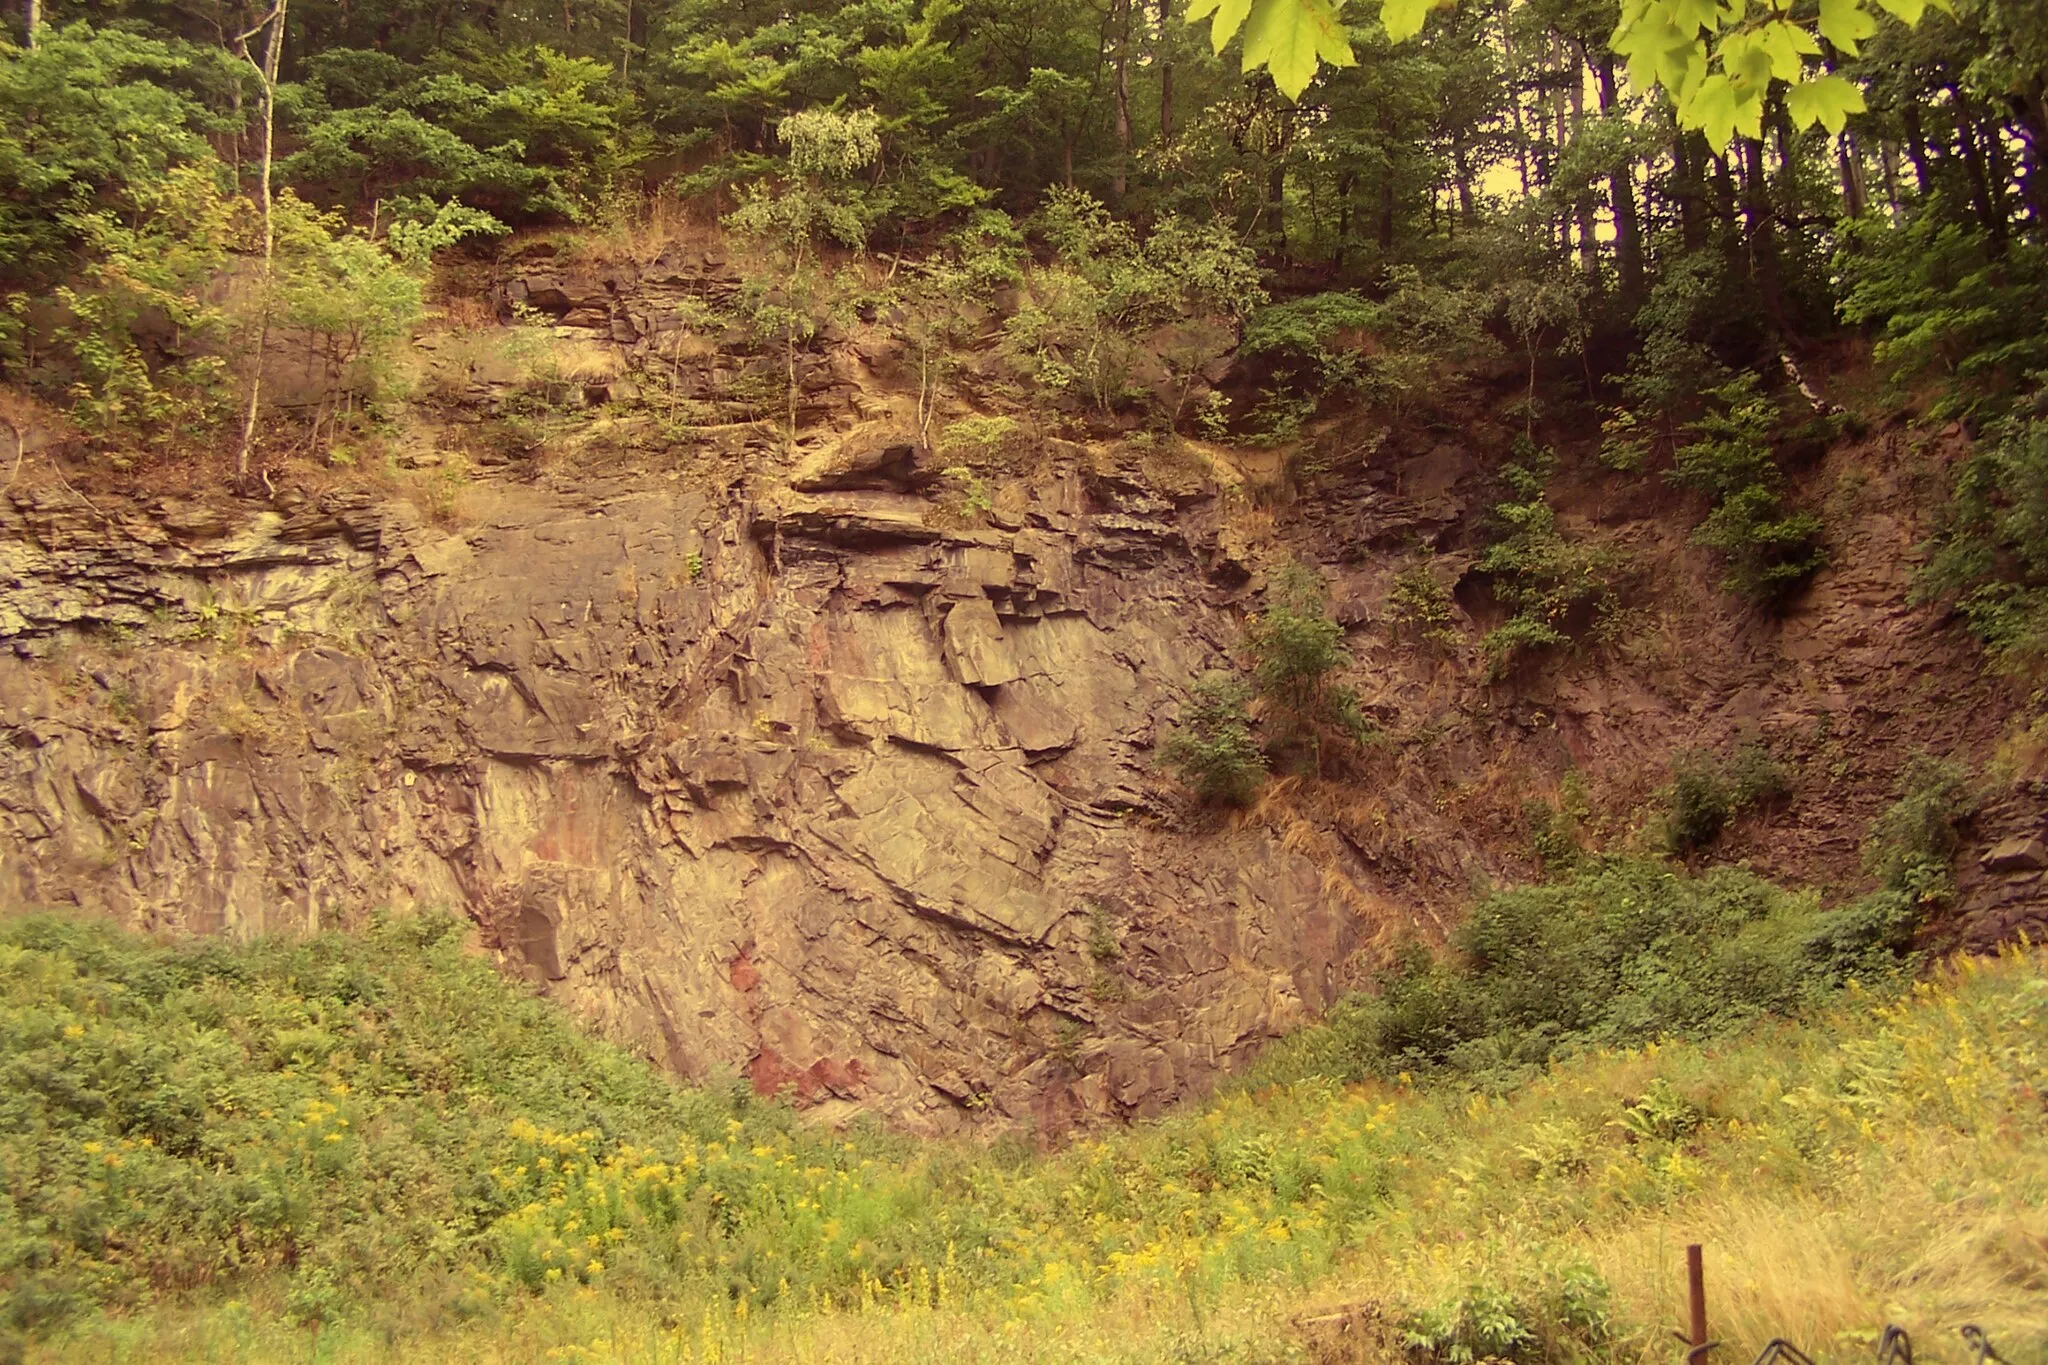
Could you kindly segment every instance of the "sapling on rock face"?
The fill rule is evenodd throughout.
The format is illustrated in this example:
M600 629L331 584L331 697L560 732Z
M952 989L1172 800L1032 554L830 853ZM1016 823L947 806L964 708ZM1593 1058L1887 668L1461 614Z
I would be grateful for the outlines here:
M1372 727L1360 709L1356 692L1336 679L1354 661L1343 645L1343 627L1331 617L1322 581L1313 569L1292 562L1274 577L1265 611L1251 623L1247 635L1256 689L1272 733L1267 748L1281 756L1306 752L1308 769L1320 777L1326 737L1360 743L1371 737Z
M1229 673L1213 673L1196 682L1190 702L1181 714L1179 730L1168 740L1163 753L1201 800L1217 805L1249 805L1265 778L1266 758L1252 731L1253 723L1248 709L1253 689L1241 678Z
M956 352L976 341L981 328L990 324L995 291L1019 281L1025 253L1023 239L1009 217L997 210L977 212L967 226L949 235L941 249L923 259L902 264L903 278L894 283L888 298L897 336L904 342L917 380L916 423L921 445L931 446L939 387L957 363Z
M1006 350L1042 389L1056 395L1075 393L1104 417L1127 407L1145 394L1135 381L1148 335L1160 336L1157 353L1172 395L1162 416L1175 423L1184 415L1202 369L1236 345L1240 320L1266 299L1255 256L1223 226L1166 217L1144 238L1086 193L1054 186L1032 222L1055 259L1026 273L1022 301L1004 327Z
M754 243L764 258L763 269L748 277L740 298L745 320L760 339L781 344L787 388L787 435L794 440L798 417L797 351L842 310L848 290L821 258L821 249L831 242L857 251L865 247L870 220L864 187L854 178L880 156L880 119L871 109L846 112L813 108L784 117L777 126L777 137L787 148L787 176L776 190L760 187L724 221L730 230Z
M1705 410L1690 423L1691 439L1677 449L1670 477L1674 482L1709 494L1715 505L1693 534L1694 541L1722 552L1727 567L1721 587L1760 604L1776 604L1827 563L1819 516L1783 507L1780 495L1783 477L1774 457L1772 438L1780 416L1776 402L1761 392L1755 374L1744 373L1708 394Z

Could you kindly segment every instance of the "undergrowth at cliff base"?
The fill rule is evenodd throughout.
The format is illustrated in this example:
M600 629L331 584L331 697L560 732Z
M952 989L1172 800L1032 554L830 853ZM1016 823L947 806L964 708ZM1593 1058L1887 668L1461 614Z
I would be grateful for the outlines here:
M41 1360L1282 1361L1313 1359L1295 1320L1349 1310L1363 1326L1368 1360L1656 1358L1679 1311L1679 1246L1703 1239L1714 1262L1716 1330L1739 1355L1784 1332L1824 1359L1861 1358L1884 1319L1904 1321L1938 1361L1943 1327L1978 1320L2016 1361L2048 1345L2048 1148L2039 1099L2048 1084L2048 959L2033 949L1844 991L1797 1022L1758 1020L1723 1041L1588 1045L1502 1096L1398 1074L1346 1084L1326 1076L1234 1089L1203 1108L1043 1154L822 1130L733 1089L684 1091L620 1052L578 1036L554 1008L505 983L441 920L401 920L299 943L160 945L90 924L35 917L1 927L0 1264L10 1354ZM1685 894L1709 906L1765 891L1705 878ZM1805 903L1791 896L1744 920L1774 932Z
M1658 1039L1717 1037L1759 1020L1821 1005L1852 978L1871 984L1895 978L1903 968L1898 952L1913 929L1912 907L1881 895L1828 910L1812 892L1789 892L1737 867L1719 867L1694 878L1656 859L1613 857L1591 861L1569 878L1495 893L1480 903L1455 935L1449 957L1415 944L1401 953L1376 990L1341 999L1324 1021L1271 1047L1250 1074L1256 1082L1323 1076L1343 1082L1406 1073L1453 1079L1499 1092L1524 1082L1554 1060L1585 1051Z

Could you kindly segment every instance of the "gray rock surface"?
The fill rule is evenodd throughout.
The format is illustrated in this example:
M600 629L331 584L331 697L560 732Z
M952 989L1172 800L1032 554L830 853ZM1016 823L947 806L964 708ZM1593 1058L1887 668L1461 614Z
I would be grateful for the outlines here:
M924 500L894 488L763 480L759 494L694 492L628 475L555 487L495 481L462 526L435 526L408 505L353 493L316 498L296 512L164 503L104 517L61 492L12 490L0 508L0 729L0 897L101 910L155 930L257 934L348 922L379 908L444 908L476 920L491 951L598 1027L692 1078L735 1072L841 1115L863 1108L933 1131L997 1117L1053 1130L1110 1115L1154 1112L1329 1002L1368 927L1310 859L1264 828L1180 834L1152 753L1159 718L1235 636L1226 594L1206 581L1176 525L1099 507L1069 473L1025 496L1016 529L938 530ZM1106 924L1129 950L1105 963L1089 944Z

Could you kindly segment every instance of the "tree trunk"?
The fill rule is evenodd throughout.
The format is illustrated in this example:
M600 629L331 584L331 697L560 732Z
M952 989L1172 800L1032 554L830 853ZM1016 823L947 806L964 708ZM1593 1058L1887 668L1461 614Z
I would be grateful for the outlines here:
M1545 81L1548 87L1548 110L1546 115L1539 100L1539 117L1543 127L1545 146L1539 160L1539 174L1546 185L1554 185L1565 146L1569 140L1567 125L1567 102L1561 74L1562 42L1553 34L1548 41L1548 50L1542 52ZM1572 213L1568 210L1559 214L1555 224L1561 254L1568 257L1572 246Z
M1160 75L1160 104L1159 108L1160 142L1162 146L1169 144L1172 138L1174 89L1169 32L1169 0L1158 0L1158 38L1156 46L1156 60Z
M247 475L260 404L263 368L267 346L271 311L270 290L275 243L271 184L274 156L274 104L285 31L287 0L279 0L265 21L239 37L239 54L256 69L261 87L262 132L257 193L263 244L259 282L259 323L237 457L237 476ZM248 52L248 41L268 27L263 58L259 64Z
M1597 292L1600 285L1599 245L1596 224L1596 212L1589 184L1578 192L1575 211L1578 226L1581 267L1590 287ZM1584 73L1580 60L1572 60L1570 56L1577 49L1559 40L1559 57L1570 69L1569 99L1571 115L1571 140L1575 142L1582 136L1585 122Z
M1879 162L1891 217L1897 218L1903 208L1898 172L1900 153L1899 145L1890 138L1880 141Z
M1469 150L1460 136L1453 144L1453 161L1460 222L1468 228L1476 226L1478 220Z
M1352 221L1352 196L1356 186L1357 178L1355 170L1346 170L1337 184L1338 208L1338 221L1336 231L1335 267L1341 274L1347 258Z
M2010 198L2015 179L2011 157L2006 144L2006 129L1996 117L1986 114L1979 125L1983 134L1981 141L1988 151L1991 198L2003 232L2011 225L2013 214Z
M1521 193L1526 199L1532 192L1532 177L1530 161L1530 141L1523 112L1521 87L1515 73L1515 55L1505 10L1503 7L1501 31L1503 67L1509 81L1509 103L1515 135L1515 145Z
M1396 231L1396 198L1392 167L1382 166L1379 178L1379 204L1377 241L1383 257L1393 249ZM1395 130L1391 115L1381 114L1380 127L1388 145L1392 146Z
M1837 159L1845 213L1852 218L1860 218L1868 212L1868 200L1862 154L1853 133L1845 129L1837 141Z
M1764 146L1760 139L1737 137L1742 163L1741 186L1741 208L1750 275L1759 295L1766 316L1783 332L1782 302L1778 266L1778 245L1765 167Z
M1640 223L1633 187L1630 161L1624 156L1615 162L1609 172L1610 203L1615 222L1615 252L1621 298L1624 304L1633 306L1644 294L1644 267ZM1597 62L1592 63L1600 112L1605 116L1612 115L1619 100L1614 55L1606 52Z
M2048 228L2048 102L2044 102L2041 92L2037 89L2012 95L2011 103L2014 119L2013 126L2021 141L2021 190L2023 201L2036 229Z
M1917 188L1920 195L1924 196L1931 192L1934 184L1927 146L1916 101L1909 99L1901 107L1902 125L1907 135L1907 154L1914 168Z
M1703 202L1705 197L1704 162L1699 158L1704 147L1696 147L1697 135L1680 130L1672 142L1673 174L1673 196L1677 202L1682 241L1686 250L1695 251L1704 246L1707 236L1706 215Z
M1798 187L1801 182L1800 165L1801 151L1800 144L1781 95L1774 91L1765 100L1765 121L1776 144L1779 169L1774 185L1768 177L1765 183L1774 239L1780 235L1796 246L1803 243L1806 227L1801 210Z
M27 49L33 51L37 46L40 23L40 0L24 0L25 44Z
M1123 0L1124 23L1118 43L1114 70L1113 103L1114 126L1118 144L1118 156L1112 178L1112 190L1117 199L1122 200L1127 193L1128 171L1132 156L1133 136L1130 103L1129 58L1134 0Z
M1954 105L1958 145L1968 180L1972 199L1988 237L1995 246L2005 242L2007 224L1998 199L1992 189L1987 158L1977 133L1972 104L1959 88L1950 85L1949 89Z
M1268 173L1268 198L1274 221L1274 233L1277 243L1276 254L1284 265L1288 259L1284 197L1286 181L1285 142L1274 152L1275 160Z

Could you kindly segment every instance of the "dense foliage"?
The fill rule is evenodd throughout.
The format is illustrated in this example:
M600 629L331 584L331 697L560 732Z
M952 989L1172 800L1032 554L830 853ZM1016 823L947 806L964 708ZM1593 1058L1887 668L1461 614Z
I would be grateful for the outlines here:
M1376 737L1354 690L1338 679L1352 661L1342 644L1343 628L1330 614L1321 579L1307 567L1290 561L1271 577L1264 610L1248 622L1243 645L1249 676L1219 671L1198 681L1160 753L1202 801L1226 805L1246 805L1255 797L1270 767L1322 777L1333 754L1356 752Z
M537 1141L535 1129L604 1135L605 1143L732 1139L731 1119L751 1137L783 1130L788 1116L708 1092L680 1093L641 1063L577 1035L555 1009L505 984L487 961L464 951L452 920L395 920L364 936L238 947L220 941L167 949L88 922L11 920L0 933L0 975L5 977L0 1099L0 1266L5 1330L35 1329L93 1304L122 1304L268 1269L290 1268L308 1288L395 1281L428 1264L476 1254L527 1200L520 1181L501 1179Z
M2048 1337L2024 1260L1982 1253L2027 1244L2048 1188L2040 1130L2042 962L2018 954L1913 988L1855 991L1806 1026L1757 1029L1712 1051L1672 1041L1539 1069L1506 1100L1386 1078L1343 1090L1320 1078L1232 1091L1203 1109L1043 1155L818 1131L741 1092L681 1092L633 1059L577 1037L554 1008L504 982L441 921L394 921L361 938L165 947L97 925L31 918L0 931L8 1076L0 1113L1 1351L32 1332L38 1359L296 1360L483 1359L763 1360L996 1358L1021 1360L1298 1359L1301 1306L1362 1275L1381 1307L1385 1355L1530 1361L1657 1349L1672 1288L1639 1268L1668 1223L1746 1229L1716 1246L1728 1285L1718 1330L1753 1347L1792 1313L1821 1339L1888 1316L1931 1330L1965 1284L1976 1316L2015 1357ZM1734 873L1676 887L1622 867L1561 893L1593 918L1569 937L1625 986L1616 1007L1585 1006L1611 1043L1644 1038L1685 1014L1653 972L1656 955L1717 965L1712 998L1746 1012L1803 994L1778 968L1801 945L1804 903ZM1532 958L1526 985L1489 966L1503 1019L1546 1012L1566 988L1542 947L1496 940L1544 911L1541 896L1500 904L1474 949ZM1871 1268L1852 1277L1794 1274L1769 1216L1819 1201L1841 1217L1789 1216L1785 1243ZM1691 918L1662 932L1624 898L1639 894ZM1751 1273L1773 1286L1754 1304L1737 1287ZM1939 1238L1967 1208L1972 1236ZM1716 946L1686 933L1733 926ZM128 1310L77 1319L92 1302ZM1590 903L1595 884L1625 899Z
M1848 910L1823 911L1813 896L1784 892L1740 869L1723 867L1693 878L1652 860L1616 859L1597 863L1561 881L1500 892L1481 902L1454 936L1455 956L1445 960L1418 948L1408 952L1372 993L1340 1003L1324 1025L1292 1041L1265 1062L1270 1074L1326 1074L1348 1079L1364 1075L1447 1070L1494 1085L1511 1085L1559 1054L1670 1037L1704 1037L1734 1030L1761 1016L1823 1002L1851 974L1876 979L1895 969L1899 925Z
M1595 630L1612 607L1620 566L1614 553L1567 537L1560 528L1547 489L1557 462L1554 452L1525 447L1522 459L1503 467L1510 497L1494 507L1495 532L1474 566L1490 582L1495 599L1509 612L1506 620L1488 633L1482 643L1492 678L1505 677L1522 659Z
M2030 418L2007 421L1960 469L1946 520L1936 537L1935 552L1923 570L1917 590L1923 597L1952 601L1996 662L2014 670L2033 671L2048 661L2048 421Z
M1670 0L1616 7L1556 0L1344 8L1307 0L1211 5L1163 0L886 0L858 5L673 0L543 9L301 0L278 9L56 0L0 59L0 372L70 398L87 428L155 442L223 423L257 386L250 357L279 329L276 292L210 291L194 283L269 257L255 224L264 166L335 245L311 244L314 258L388 250L403 226L458 206L463 235L528 224L630 222L654 196L734 216L768 255L742 322L784 357L873 296L834 287L834 252L931 247L977 224L1029 218L1045 260L1009 320L1007 342L1036 379L1103 413L1130 403L1134 338L1171 323L1151 414L1163 423L1286 437L1331 394L1398 408L1425 395L1444 365L1505 345L1527 359L1533 421L1543 362L1563 358L1668 450L1711 439L1731 400L1704 396L1743 371L1763 373L1848 320L1872 328L1903 380L1940 379L1960 411L1998 409L2042 366L2044 58L2018 7L1996 0L1830 5L1816 18L1695 7L1674 30ZM1733 587L1768 598L1817 563L1805 514L1772 505L1768 478L1722 491L1701 538L1729 553ZM372 334L343 341L331 380L347 414L393 387ZM1245 357L1270 356L1273 382L1218 409L1191 378L1242 341ZM394 286L319 264L330 296L402 329ZM180 264L140 306L124 266L139 244ZM251 40L281 24L275 101ZM199 182L218 187L223 214L186 213ZM1706 67L1670 87L1694 40ZM1225 55L1195 19L1241 38Z
M1922 755L1905 765L1896 799L1873 825L1864 852L1878 889L1831 909L1815 894L1786 892L1740 867L1718 866L1697 877L1640 855L1587 859L1547 806L1535 832L1545 866L1561 874L1545 883L1502 890L1482 900L1454 934L1447 957L1411 945L1371 991L1341 1000L1324 1023L1275 1047L1259 1065L1262 1076L1324 1075L1344 1079L1402 1071L1447 1075L1489 1087L1512 1085L1562 1055L1671 1037L1711 1037L1742 1028L1760 1017L1815 1008L1850 980L1876 982L1899 974L1916 928L1954 893L1950 867L1959 843L1956 827L1975 809L1971 785L1956 764ZM1733 814L1782 794L1787 774L1760 746L1751 745L1722 766L1694 754L1676 765L1664 835L1675 850L1690 851L1710 842Z

